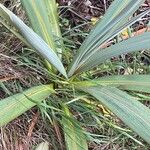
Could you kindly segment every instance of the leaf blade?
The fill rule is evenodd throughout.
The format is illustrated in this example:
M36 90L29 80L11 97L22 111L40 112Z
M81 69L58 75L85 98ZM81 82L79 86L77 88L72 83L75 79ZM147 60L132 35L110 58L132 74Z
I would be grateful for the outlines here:
M31 29L26 25L25 26L24 22L20 19L14 14L1 4L0 5L0 16L4 18L2 19L8 19L5 21L7 21L14 25L28 42L33 48L34 48L46 59L54 66L56 67L59 72L67 78L67 75L64 67L62 63L54 51L50 48L46 42Z
M56 2L55 0L51 0L51 2L47 0L43 1L39 0L32 1L34 0L21 0L21 2L26 11L27 14L33 29L34 29L34 31L42 37L53 50L57 51L58 55L61 55L63 48L63 41L61 40L62 38L59 26L57 8Z
M150 75L114 75L116 76L112 76L102 77L95 80L84 81L78 82L74 82L74 85L77 87L84 87L86 85L87 87L94 86L109 86L116 87L123 90L128 90L141 92L150 93Z
M93 96L101 102L106 106L113 112L126 124L134 131L139 135L146 141L149 143L150 143L150 134L149 136L150 128L150 109L139 102L135 99L124 92L121 91L115 88L105 87L104 88L98 87L91 87L87 88L82 88L82 90L88 93Z
M54 91L50 85L41 85L43 86L39 86L31 88L20 94L17 94L4 99L0 101L0 118L1 116L0 123L0 127L1 127L14 119L22 114L29 109L37 104L33 102L41 103L40 102L42 101L51 94L55 92ZM30 101L27 97L28 97L34 100L34 102Z
M119 55L128 53L138 51L147 49L148 51L150 48L150 32L145 32L144 34L130 38L119 43L111 46L107 48L103 49L100 48L98 52L93 54L82 66L80 66L76 72L76 73L86 71L100 64L108 59L112 58L113 57L119 56Z
M104 17L90 33L90 34L85 41L81 46L74 59L69 70L69 71L68 75L70 76L74 75L74 73L80 65L82 65L86 59L90 57L91 53L93 54L97 52L97 48L109 40L115 31L126 23L128 19L144 1L142 0L127 0L123 1L119 0L115 0L109 8L107 12L104 16ZM121 7L116 7L119 6Z
M81 124L74 123L74 121L73 117L70 112L67 106L65 105L64 107L63 105L64 113L66 116L64 116L62 120L63 130L64 131L66 144L67 150L72 150L72 147L75 150L88 150L87 142L86 141L86 137L82 130L83 130L80 125Z

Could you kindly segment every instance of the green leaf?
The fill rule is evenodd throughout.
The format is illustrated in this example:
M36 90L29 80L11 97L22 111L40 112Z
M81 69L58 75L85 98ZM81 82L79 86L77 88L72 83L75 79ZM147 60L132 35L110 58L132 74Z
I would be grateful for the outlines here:
M74 73L91 55L97 52L97 48L101 46L115 36L116 30L117 32L119 28L121 31L123 26L125 29L125 24L127 24L129 18L144 1L142 0L124 0L126 1L119 0L115 0L109 8L103 18L90 33L86 40L85 41L81 46L76 56L73 61L71 68L69 71L68 75L71 76L74 74Z
M50 85L41 85L43 86L39 86L31 88L23 92L24 93L14 95L9 97L2 100L0 100L0 127L8 123L28 110L37 104L38 104L47 98L50 94L54 93L54 91Z
M99 51L98 51L91 56L84 64L77 69L75 73L86 71L102 63L108 59L112 58L113 57L119 56L119 55L128 53L138 51L148 49L149 51L150 47L150 32L147 32L141 35L130 38L119 43L111 46L107 48L103 49L100 49L99 47Z
M86 141L86 137L84 133L83 134L83 130L78 122L74 119L69 110L67 106L63 106L64 111L64 115L62 120L63 130L65 135L65 139L67 150L88 150L87 142Z
M26 45L27 45L27 46L32 48L32 47L27 41L18 31L11 27L11 24L10 24L3 19L1 17L1 11L0 13L0 24L2 24L4 26L12 33Z
M21 2L23 5L25 9L31 24L34 31L44 39L45 41L51 48L59 53L59 55L62 53L63 43L61 34L59 26L57 9L57 5L55 0L50 0L52 1L46 0L43 1L39 0L21 0Z
M104 19L96 26L97 30L96 28L93 32L94 36L94 38L92 38L90 37L92 33L90 34L88 38L92 39L85 44L88 47L86 51L89 53L91 52L97 47L101 44L105 42L106 42L107 39L110 39L113 34L112 33L119 29L122 25L123 27L125 23L128 22L129 17L131 17L134 12L144 1L142 0L127 0L123 1L117 0L110 6L110 9L108 9L108 14L107 12L105 16L104 14ZM82 59L88 56L87 55L87 54L82 58ZM134 20L133 24L135 22ZM101 32L100 30L101 28ZM91 44L91 48L90 46ZM84 43L83 44L84 46Z
M141 92L150 93L150 75L115 75L117 76L112 76L102 77L95 80L84 81L78 82L74 82L74 85L78 87L85 87L85 84L87 87L94 86L111 86L116 87L120 89L127 90L137 91Z
M147 142L150 143L150 109L142 104L134 98L122 91L113 87L102 87L104 88L98 87L88 87L86 88L82 88L82 90L92 95L101 102L113 112L127 125Z
M46 42L31 29L26 25L25 26L24 22L20 19L14 14L1 4L0 5L0 17L1 17L8 22L16 27L22 35L28 42L33 48L34 48L47 60L58 69L58 71L64 75L67 78L66 72L62 63L54 51L50 48Z

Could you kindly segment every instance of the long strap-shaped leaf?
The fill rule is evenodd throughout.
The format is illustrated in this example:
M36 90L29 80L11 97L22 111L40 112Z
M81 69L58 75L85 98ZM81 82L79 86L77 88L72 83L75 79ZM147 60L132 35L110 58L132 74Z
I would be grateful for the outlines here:
M73 74L75 70L78 66L80 62L87 58L91 51L93 53L97 51L96 48L108 40L113 33L114 32L123 25L134 12L144 1L142 0L124 0L126 1L119 0L115 0L110 7L107 12L105 16L104 14L104 19L98 23L96 27L93 29L88 37L82 45L79 50L79 51L74 59L73 63L69 72L69 76L73 75Z
M0 24L1 24L5 27L19 39L27 46L32 48L32 47L20 33L13 28L12 29L11 23L10 25L7 21L6 23L6 20L5 20L0 17Z
M0 100L0 127L8 123L25 112L25 111L29 110L29 109L47 98L50 94L54 93L54 91L50 85L41 85L43 86L39 86L31 88L20 94L17 94L9 97L2 100ZM32 100L34 101L31 101Z
M64 109L64 113L66 116L66 117L64 116L61 122L62 122L63 126L63 132L64 130L66 144L67 150L88 150L87 142L86 141L86 137L82 130L83 130L80 125L79 125L77 121L75 121L69 110L67 106L64 106L63 109Z
M133 0L131 1L130 1L126 7L115 17L113 19L107 26L105 24L105 30L104 28L103 33L101 33L95 37L93 41L91 41L91 47L90 45L87 51L82 58L83 59L87 57L90 53L90 52L95 51L96 51L96 48L101 44L105 42L111 38L109 37L113 38L113 34L111 34L120 28L120 27L124 26L125 29L126 25L125 27L124 25L126 21L127 23L129 18L132 14L134 9L135 11L137 7L141 2L141 0ZM131 25L132 24L140 18L143 16L139 16L141 17L134 17L138 19L136 19L130 23L127 24ZM121 30L123 30L122 27ZM145 13L144 14L145 16Z
M11 23L20 31L24 38L28 41L30 45L34 48L46 59L53 65L67 78L66 72L63 65L58 57L54 51L50 48L46 42L31 29L26 25L25 26L24 22L20 19L14 14L1 4L0 5L0 17L1 17L7 21Z
M146 49L150 49L150 32L148 32L141 35L134 37L133 37L129 39L114 45L104 49L99 48L99 51L95 53L81 66L78 69L75 73L86 71L100 64L106 60L111 58L114 57L119 56L119 55L128 53L142 50Z
M113 112L126 124L134 131L139 135L146 141L149 143L150 143L150 109L142 104L134 98L122 91L115 88L105 87L104 88L98 87L90 87L86 88L82 88L82 90L92 95L105 105Z
M150 75L116 75L118 76L113 76L103 77L99 78L99 79L87 81L75 82L74 84L78 87L85 87L86 84L86 87L95 86L108 86L119 87L117 88L127 90L138 91L148 93L150 93Z
M108 38L102 37L104 38L100 39L102 42L102 43L106 43L113 38L123 31L125 28L129 27L144 16L150 12L150 9L147 10L139 15L138 15L135 17L134 17L129 21L120 26L113 31L110 32L109 29L107 35L106 33L107 37ZM88 58L92 56L97 50L98 52L99 47L100 47L98 42L100 41L97 41L94 45L88 52L89 53L86 53L82 59L83 59L83 62L81 61L79 65L83 63L87 60L88 60Z
M38 0L21 0L21 2L23 5L26 11L31 24L34 31L44 39L51 48L59 53L59 56L62 52L63 46L62 38L59 26L57 8L56 1L54 0L42 0L44 1Z

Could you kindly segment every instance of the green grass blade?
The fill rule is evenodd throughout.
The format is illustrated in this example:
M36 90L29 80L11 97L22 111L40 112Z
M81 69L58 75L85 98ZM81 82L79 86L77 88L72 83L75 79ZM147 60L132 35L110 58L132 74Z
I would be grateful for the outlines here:
M111 87L113 88L107 87L102 88L100 87L89 87L87 88L82 88L82 90L92 95L101 102L113 112L126 124L134 131L146 141L149 143L150 143L150 109L142 104L134 98L127 94L127 93L121 91L121 90Z
M50 94L54 93L54 91L50 85L41 85L43 86L39 86L31 88L23 92L24 93L14 95L4 99L0 101L0 127L8 123L22 114L26 111L33 107L34 106L47 98ZM32 100L34 101L31 101Z
M59 26L57 9L57 5L55 0L50 0L52 1L46 0L43 1L39 0L21 0L21 2L26 11L27 14L33 29L37 34L41 36L48 45L60 55L61 55L63 46L63 43L61 34Z
M127 90L137 91L141 92L150 93L150 75L118 75L114 76L102 77L101 78L94 80L78 82L73 83L78 87L84 87L86 85L87 87L94 86L111 86L116 87L120 89Z
M75 73L86 71L104 62L104 61L113 57L119 56L119 55L128 53L142 50L149 49L150 49L150 32L148 32L141 35L134 37L131 38L127 40L121 42L117 44L116 44L104 49L99 49L99 51L93 54L83 65L79 67Z
M75 120L74 119L69 110L67 106L63 106L65 116L64 116L62 120L63 130L65 135L65 139L67 150L88 150L87 142L86 141L86 137L82 130L83 130L77 121Z
M64 75L67 78L66 72L62 63L54 51L50 48L46 42L31 29L26 25L25 26L24 22L20 19L14 14L1 4L0 5L0 17L1 17L16 27L22 35L28 42L31 46L37 50L40 54L54 66L58 69L58 71Z
M129 18L144 1L142 0L124 0L126 1L119 0L115 0L110 7L107 12L103 19L101 20L91 32L90 34L80 48L79 51L74 59L70 70L69 71L69 76L73 75L75 71L79 65L83 60L84 63L84 59L87 59L91 53L95 53L97 50L96 48L103 44L105 42L109 39L111 35L115 35L111 33L113 33L124 24L128 21Z

